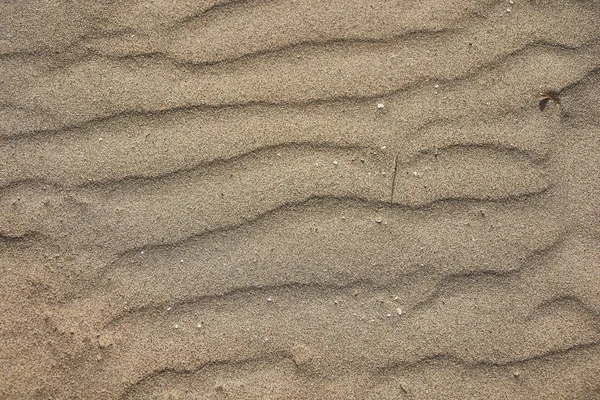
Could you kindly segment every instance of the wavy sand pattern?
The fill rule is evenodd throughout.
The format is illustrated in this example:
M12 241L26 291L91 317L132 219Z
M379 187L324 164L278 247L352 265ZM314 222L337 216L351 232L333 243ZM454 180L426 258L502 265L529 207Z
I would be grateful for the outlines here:
M137 0L98 2L7 1L0 16L0 290L2 301L0 399L593 399L600 398L600 17L600 6L593 0L510 1L214 0L187 2ZM539 107L540 93L554 93L545 108Z

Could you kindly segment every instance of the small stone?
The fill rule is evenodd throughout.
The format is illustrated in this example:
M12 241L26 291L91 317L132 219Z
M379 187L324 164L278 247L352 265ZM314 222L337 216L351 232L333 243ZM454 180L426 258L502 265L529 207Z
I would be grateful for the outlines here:
M199 330L202 326L202 324L200 323L199 324L198 322L197 327Z
M182 259L181 258L180 263L183 263L185 261Z
M516 370L518 371L513 372L513 376L516 378L519 378L521 374L520 371Z
M384 108L384 104L382 103L378 103L377 106L378 109L382 109Z
M401 308L397 308L396 311L399 316L402 315L402 310Z
M273 301L272 298L267 298L267 299L268 302L272 302Z
M336 160L334 160L333 163L334 165L338 165L338 161Z
M399 385L400 385L400 389L405 393L408 393L408 387L405 382L400 382Z
M386 317L389 318L391 317L391 314L388 313L387 315L386 313Z
M179 327L178 323L177 325L176 323L174 326L175 329L178 329Z
M112 336L108 335L101 335L98 339L98 344L100 348L106 348L113 345L114 343Z
M376 222L378 223L382 223L383 219L381 216L377 216L375 219Z
M305 365L311 362L314 357L314 353L312 349L300 344L293 347L292 352L292 358L295 364L299 366Z
M439 84L437 82L434 86L435 89L438 89L439 88Z
M169 306L168 308L167 306L167 311L173 310L171 309L173 308Z

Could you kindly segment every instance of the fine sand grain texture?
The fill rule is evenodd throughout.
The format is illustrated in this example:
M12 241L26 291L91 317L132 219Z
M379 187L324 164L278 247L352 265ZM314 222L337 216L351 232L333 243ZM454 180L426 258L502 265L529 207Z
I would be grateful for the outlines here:
M184 1L126 0L21 0L0 2L0 253L0 399L521 399L600 399L600 3L596 0L206 0Z

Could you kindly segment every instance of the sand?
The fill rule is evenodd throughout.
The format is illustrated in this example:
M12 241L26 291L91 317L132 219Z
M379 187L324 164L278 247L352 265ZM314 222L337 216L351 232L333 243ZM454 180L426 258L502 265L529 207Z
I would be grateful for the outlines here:
M600 399L600 2L592 0L422 1L311 0L81 1L2 1L0 17L0 350L0 399Z

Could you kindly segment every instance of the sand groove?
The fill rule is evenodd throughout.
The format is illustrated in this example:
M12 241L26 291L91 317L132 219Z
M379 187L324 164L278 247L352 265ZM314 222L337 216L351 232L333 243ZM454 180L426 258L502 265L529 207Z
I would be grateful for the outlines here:
M554 287L555 271L564 277L564 266L559 259L565 257L564 246L544 256L543 271L527 269L507 276L492 276L482 279L464 278L466 285L452 293L435 295L428 308L407 308L403 316L386 317L386 310L395 307L394 300L377 301L380 297L390 299L390 292L377 290L362 290L356 297L350 290L329 288L301 287L267 288L263 291L239 292L223 298L207 299L199 303L188 303L170 310L151 310L120 320L100 335L101 341L108 334L120 352L136 352L139 347L154 348L168 343L158 339L172 331L169 351L180 355L172 368L187 368L217 361L253 358L279 351L293 352L281 337L290 328L299 333L296 340L316 356L306 366L324 374L332 364L342 371L351 367L342 365L354 361L369 368L416 362L447 353L468 363L491 363L501 365L539 358L578 346L597 342L599 335L597 328L598 313L563 302L550 309L547 300L563 289ZM319 351L337 336L310 337L310 330L302 330L307 320L330 333L337 331L349 341L343 350ZM240 343L244 348L212 350L212 343L223 335L226 331L231 343ZM454 344L450 329L477 343L474 349L464 350ZM484 288L492 295L488 302L472 308L477 292ZM562 336L550 336L542 330L532 331L533 326L544 327L552 324L559 328ZM517 290L502 294L495 288L510 286L507 279L519 284ZM326 328L320 317L313 315L317 309L320 315L325 309L329 321ZM547 308L543 315L532 318L530 310L539 310L540 306ZM438 315L439 323L427 328L430 314ZM256 320L257 315L277 316L266 320L266 325ZM115 369L136 371L140 368L129 364ZM112 359L109 351L105 354L118 365L131 357ZM423 342L414 332L428 329ZM365 342L374 344L367 355L362 347ZM526 295L530 304L514 307ZM535 288L539 298L529 298L529 293ZM481 329L490 335L484 338L475 333ZM246 310L241 304L253 305L254 311ZM490 320L488 315L500 315L500 320ZM403 326L402 334L391 326ZM345 336L350 328L355 337ZM184 356L193 349L194 357ZM495 329L503 321L503 330ZM375 342L386 344L382 347L376 347ZM135 342L128 338L130 334L136 337ZM195 325L199 322L203 324L199 330ZM294 294L291 303L287 294ZM280 324L288 325L288 329L283 329ZM523 338L514 343L514 337ZM596 298L594 308L599 306Z
M535 41L472 70L462 61L455 66L445 65L441 74L433 73L426 75L428 68L422 68L419 62L412 64L414 71L373 63L370 55L352 59L345 58L328 66L321 65L324 58L316 54L309 59L314 60L314 68L293 69L302 59L295 59L279 67L271 63L260 66L245 65L231 71L199 73L175 66L171 62L159 60L152 62L141 60L116 61L100 59L79 64L64 72L60 71L41 77L33 84L12 95L20 101L7 109L9 113L14 107L37 110L32 115L44 122L44 127L34 127L24 130L56 129L71 125L79 125L93 119L113 117L132 112L154 112L193 106L226 107L258 104L278 105L293 104L303 105L318 102L334 102L356 100L374 100L411 91L423 95L424 90L432 101L446 100L448 96L435 96L435 81L441 87L469 79L479 83L485 78L496 81L492 76L507 68L534 91L551 82L558 89L577 81L596 64L600 54L600 45L596 40L576 50L555 45L542 41ZM568 68L571 76L563 76L564 82L557 82L554 76L557 68ZM57 109L70 110L59 122L53 120ZM357 64L371 65L372 71L358 73ZM24 132L11 130L10 125L1 127L7 136ZM288 76L290 68L299 74L293 77ZM488 89L490 96L495 95L493 87ZM143 82L151 82L144 90ZM540 71L539 65L549 66ZM257 70L247 75L246 70ZM23 126L29 122L19 121Z
M104 187L59 192L57 188L47 187L39 184L19 185L9 188L3 197L3 203L14 211L11 219L3 221L7 231L20 233L37 232L55 237L57 225L64 229L86 226L89 231L104 230L107 236L94 235L95 244L115 246L124 250L118 243L129 236L131 248L164 242L165 232L170 232L171 239L177 241L196 233L236 224L289 204L299 204L316 197L362 199L377 203L389 202L391 190L391 158L385 167L377 153L327 148L289 146L284 149L272 149L242 158L237 163L224 163L211 167L156 179L126 180ZM474 148L456 155L454 151L400 168L397 178L395 203L411 208L420 208L445 199L469 199L498 201L544 193L552 185L544 170L521 155ZM464 157L469 161L466 179L460 179L458 166ZM157 215L151 220L143 215ZM196 198L204 198L200 205ZM74 240L88 240L85 236ZM516 174L519 180L510 178Z
M268 148L296 144L348 147L353 146L370 147L385 154L399 154L401 162L412 158L415 153L461 145L496 145L499 149L520 150L534 158L541 158L546 154L554 132L559 129L556 118L540 115L537 109L519 110L490 118L484 127L468 122L457 123L443 120L429 122L422 126L414 128L414 123L399 121L367 113L361 118L349 116L345 113L328 111L323 107L300 110L280 110L272 112L262 106L243 110L225 110L219 113L199 111L179 112L157 118L126 117L114 122L38 138L33 142L27 137L0 143L0 151L10 155L0 162L7 173L0 186L26 180L36 180L55 185L77 185L133 177L155 177L160 173L171 173L184 169L200 168L218 160L233 160L247 152L254 152ZM242 144L236 139L242 133L249 139ZM70 160L60 164L57 160Z
M463 37L473 38L468 47L481 47L490 42L500 42L496 36L479 38L480 32L490 25L485 21L494 18L497 31L505 31L508 25L517 31L515 37L504 37L505 41L513 40L517 43L523 43L522 37L569 47L580 45L581 35L570 35L565 28L576 22L581 29L593 34L599 34L595 21L599 12L591 6L585 20L580 13L566 13L555 5L545 7L541 3L528 9L516 22L508 18L501 19L494 17L506 10L505 6L498 2L483 13L472 12L458 20L448 20L446 24L441 26L433 21L431 15L424 15L419 22L420 26L408 28L387 21L398 17L391 13L379 19L380 26L375 30L372 25L362 25L355 21L343 23L352 24L352 28L344 30L343 35L337 32L337 26L326 40L320 31L332 30L329 21L323 21L327 26L320 27L296 25L285 30L285 36L271 34L272 27L261 26L259 30L251 32L234 32L238 39L237 45L246 47L240 49L232 48L230 40L217 23L199 24L192 27L182 26L175 32L153 38L142 37L144 44L136 44L136 39L112 37L104 44L101 39L88 45L101 54L119 58L143 55L161 56L195 65L208 65L287 52L299 54L310 48L343 46L344 52L352 51L345 45L378 44L393 43L399 40L411 45L410 39L422 37L431 43L433 38L443 39L452 46ZM281 29L279 20L285 20L285 14L295 12L294 7L287 4L280 4L284 7L274 7L274 17L265 22ZM555 20L541 29L532 23L534 19ZM257 10L255 19L265 19L265 10ZM228 26L232 14L227 14L223 24ZM310 4L304 3L299 6L305 8L304 13L310 8ZM426 45L421 45L426 52L432 49ZM248 39L238 41L246 34ZM402 51L394 56L401 58ZM294 30L306 30L300 34ZM308 18L302 22L310 23Z
M344 286L351 282L367 282L384 287L395 286L407 276L417 275L422 282L429 281L432 285L440 279L440 274L458 274L474 271L489 271L508 272L523 267L532 253L537 254L553 245L561 233L552 229L553 221L549 221L545 236L531 240L532 228L517 225L519 217L495 210L483 220L475 210L459 211L452 217L441 211L431 211L426 220L413 213L389 209L380 212L389 228L382 230L372 222L376 217L365 204L347 209L342 220L337 213L318 211L320 207L327 206L327 202L320 202L307 209L296 207L263 217L249 226L214 232L187 240L177 245L150 247L125 253L109 266L93 284L84 290L92 296L69 306L69 312L61 308L60 315L81 315L70 319L86 323L90 316L102 314L115 315L144 307L148 304L162 304L165 308L192 298L220 295L239 290L238 280L254 288L273 287L279 284L311 284ZM268 245L277 242L277 237L290 237L284 253L307 256L310 248L311 257L301 265L292 261L286 261L285 255ZM442 221L453 221L451 231L441 231L432 237L426 234ZM483 246L488 248L497 241L497 235L502 235L506 247L484 253L478 250ZM370 242L370 251L358 253L352 249L358 242ZM279 227L277 221L288 219L292 215L297 215L294 226ZM448 268L444 263L445 256L457 260L456 270ZM387 237L399 245L395 248L380 247ZM479 228L485 223L496 227L493 231L480 233ZM247 247L259 249L252 254L245 252ZM537 218L533 204L528 211L534 213L530 218ZM494 264L494 260L503 257L503 265ZM263 230L271 233L265 236L253 232ZM244 237L257 237L251 244ZM424 246L429 246L428 255L423 254ZM335 239L329 236L333 229L336 233ZM453 240L448 240L449 232L453 234ZM321 220L319 224L311 223L315 219ZM407 232L392 232L399 228ZM157 297L153 291L158 291L162 295ZM83 310L97 310L93 314ZM141 287L135 282L145 282Z
M304 373L297 366L293 358L282 355L278 358L269 358L250 360L229 366L214 365L197 370L160 370L129 388L124 397L128 399L145 398L149 395L159 393L163 395L184 396L186 389L192 387L194 391L215 395L221 392L234 396L251 398L260 397L267 383L280 390L272 391L268 398L291 398L298 399L311 398L327 393L330 397L359 398L381 398L387 395L400 399L409 394L413 396L436 396L431 398L442 399L457 394L456 386L448 390L454 378L451 374L444 375L446 370L451 371L456 375L462 374L468 382L461 382L458 391L461 397L477 396L470 384L485 382L490 398L499 399L510 396L516 399L529 399L549 397L557 392L548 388L548 382L559 388L561 399L578 391L574 383L563 390L564 372L578 380L591 382L598 369L590 369L585 366L600 354L597 345L574 346L568 350L504 365L494 365L478 364L471 366L450 357L432 357L406 369L398 368L403 373L403 378L388 374L345 377L338 377L334 380L316 379ZM437 380L436 393L426 392L420 388L425 381L429 385ZM542 366L546 363L558 363L562 372L548 371ZM546 379L539 379L534 376L541 371L545 372ZM259 378L260 371L269 378L265 381ZM523 386L521 379L526 379L529 385ZM174 386L166 386L167 382L175 382Z
M0 19L0 296L3 310L0 399L191 399L195 398L352 399L586 399L600 396L600 244L600 135L600 10L595 1L486 1L238 0L81 2L23 0L5 3ZM538 101L550 92L552 98L542 108Z

